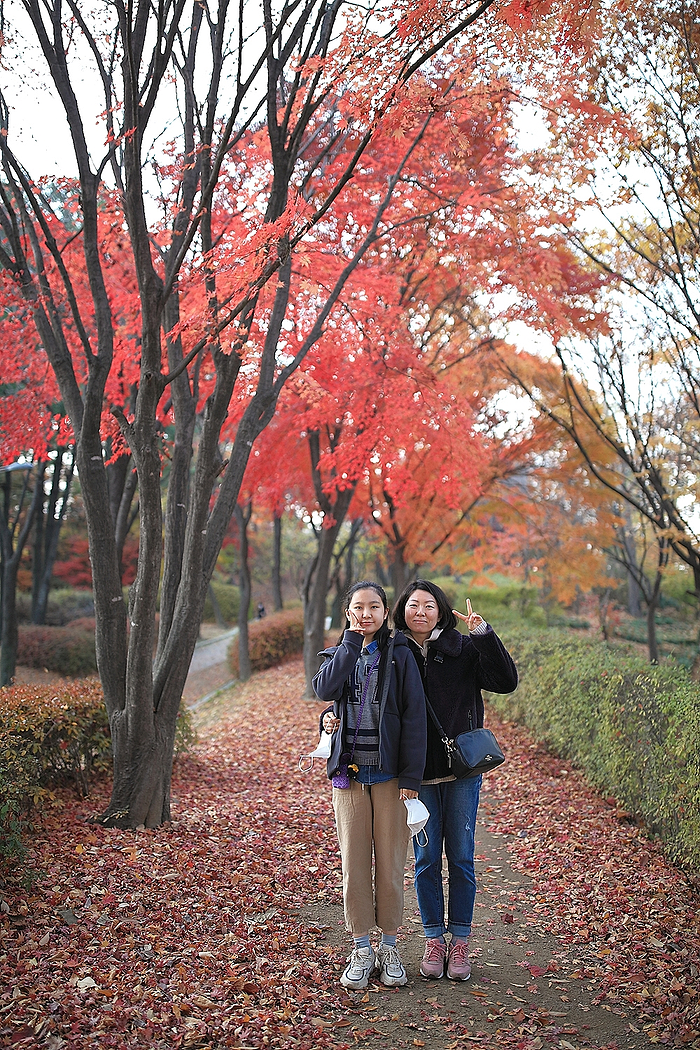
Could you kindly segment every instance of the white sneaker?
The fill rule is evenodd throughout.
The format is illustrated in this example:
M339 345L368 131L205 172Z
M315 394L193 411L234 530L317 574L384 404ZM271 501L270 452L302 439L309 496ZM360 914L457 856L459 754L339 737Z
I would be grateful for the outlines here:
M377 953L377 966L379 970L379 979L385 986L401 986L406 984L408 980L406 972L399 955L398 949L394 946L380 944Z
M361 989L367 987L370 975L375 968L376 959L372 946L364 948L354 948L348 959L348 965L340 978L340 982L344 987L352 989Z

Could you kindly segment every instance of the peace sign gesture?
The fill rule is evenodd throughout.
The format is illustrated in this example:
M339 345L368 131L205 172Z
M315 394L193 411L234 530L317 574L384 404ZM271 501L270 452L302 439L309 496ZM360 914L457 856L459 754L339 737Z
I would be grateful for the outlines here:
M466 623L470 632L478 627L486 621L477 613L472 610L471 601L467 597L466 602L467 615L466 616L457 610L453 609L453 613L461 620Z

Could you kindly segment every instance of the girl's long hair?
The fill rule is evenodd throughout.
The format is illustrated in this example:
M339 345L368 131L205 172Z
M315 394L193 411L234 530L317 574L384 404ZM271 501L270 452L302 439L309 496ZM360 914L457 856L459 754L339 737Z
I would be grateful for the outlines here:
M373 581L359 581L350 587L343 598L342 609L346 619L346 623L337 644L342 642L344 630L350 629L350 623L348 611L354 593L362 589L372 589L380 598L387 613L389 612L389 608L387 596L382 586ZM391 629L388 625L388 615L374 638L381 651L385 648L391 635Z

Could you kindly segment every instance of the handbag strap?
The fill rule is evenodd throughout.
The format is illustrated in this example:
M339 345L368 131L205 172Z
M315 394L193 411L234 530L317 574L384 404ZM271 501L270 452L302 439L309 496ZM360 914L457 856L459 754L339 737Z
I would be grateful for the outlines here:
M444 730L436 715L436 714L426 694L425 699L427 708L430 715L443 741L448 740Z
M425 698L428 711L440 735L443 742L449 742L449 739L437 717L435 712L426 694ZM469 722L471 728L472 722L471 713L469 713Z

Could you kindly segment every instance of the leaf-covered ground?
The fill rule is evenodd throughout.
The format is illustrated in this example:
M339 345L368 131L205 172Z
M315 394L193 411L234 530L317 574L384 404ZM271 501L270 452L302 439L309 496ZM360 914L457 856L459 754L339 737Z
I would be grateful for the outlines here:
M629 1047L653 1044L700 1047L700 903L696 890L616 808L587 789L579 774L535 745L520 728L490 722L508 750L509 762L485 784L482 818L521 878L492 890L470 985L430 984L414 980L421 940L408 907L403 945L412 969L409 988L346 994L337 982L346 955L346 936L339 927L340 881L329 788L320 768L305 776L296 769L299 755L315 746L318 705L301 702L301 668L293 664L264 673L198 710L200 742L190 756L176 764L172 825L153 831L125 832L91 825L85 819L105 805L108 783L98 785L88 801L62 794L61 807L45 816L32 842L33 862L42 875L31 893L4 887L0 950L0 1046L54 1048L163 1047L251 1048L370 1046L562 1048L614 1045L605 1026L575 1026L564 1020L573 985L586 1017L611 1017ZM481 878L487 888L498 871L482 859ZM543 962L528 937L548 948ZM513 954L510 970L498 954Z

